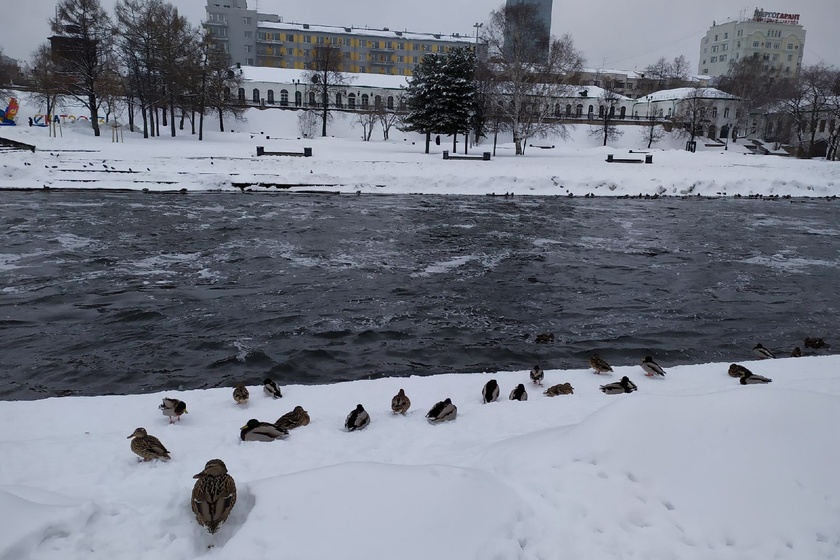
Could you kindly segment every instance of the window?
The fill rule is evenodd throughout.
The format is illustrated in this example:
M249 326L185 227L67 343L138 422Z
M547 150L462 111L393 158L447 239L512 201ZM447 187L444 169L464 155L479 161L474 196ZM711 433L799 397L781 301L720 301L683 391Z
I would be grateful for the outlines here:
M572 108L571 104L567 104L566 107L565 113L567 117L569 117L571 116Z
M725 108L724 109L724 118L729 118L730 113L730 109L731 108L727 107Z
M398 49L403 50L405 50L405 43L403 42L399 42L398 45Z
M588 112L589 118L593 118L592 117L594 110L594 106L590 104L588 107Z
M602 105L600 106L599 107L599 118L603 118L605 113L604 106Z
M243 21L244 25L250 26L252 23L252 18L250 17L243 17Z
M790 62L792 61L793 57L793 56L794 55L791 54L787 55L787 61Z
M715 53L718 52L718 47L716 44L714 47L713 45L711 52Z
M772 60L774 61L778 61L779 57L779 55L777 54L773 54L772 56Z
M308 105L311 106L317 106L315 92L310 91L309 93L308 100Z
M339 91L339 93L336 93L335 100L335 105L340 108L343 107L342 100L342 95Z
M713 56L710 59L710 63L716 63L717 61L717 57Z
M361 107L364 108L368 108L369 106L369 98L368 94L362 94L361 97Z
M788 43L787 45L787 49L789 50L793 50L793 45L792 43Z
M753 44L753 48L757 48L759 47L759 43L758 41L754 41Z
M255 88L254 88L252 92L252 100L255 104L260 102L260 93L259 89Z
M248 53L252 52L252 45L245 45L244 48L245 52L249 52Z
M717 107L713 107L711 111L711 117L712 119L716 119L718 115L718 111Z
M724 44L722 45L721 46L721 51L728 51L728 44Z
M402 111L406 111L407 109L407 104L405 100L401 98L399 102L399 110Z
M294 36L293 34L286 34L286 41L293 42L295 41Z
M382 100L381 96L377 95L374 98L374 107L378 110L382 108Z
M271 88L267 92L267 103L269 104L273 104L275 103L274 92Z
M348 95L348 105L351 110L356 108L356 96L353 92Z
M361 73L365 73L366 71L366 66L360 66L359 68L359 72Z
M282 89L280 93L280 105L283 106L288 106L289 100L289 95L287 90L286 89Z
M219 28L215 26L212 30L213 35L219 38L227 38L228 36L228 29L227 27L223 27Z
M719 39L719 36L717 35L714 36L714 40L716 43Z
M301 92L296 90L295 93L294 103L296 107L301 107L302 105L302 94Z
M780 44L778 43L774 43L773 48L776 50L780 49Z
M238 100L241 102L245 102L245 89L243 88L239 88L238 91Z
M350 60L351 58L351 53L349 52L344 52L344 59L346 60Z
M387 109L392 110L394 109L394 100L393 96L388 96L386 101L386 105Z
M741 42L739 41L737 41L737 44L736 48L740 49L741 47Z
M312 37L311 35L307 35L303 37L303 42L306 43L312 43Z
M271 34L268 34L264 32L258 32L257 36L258 40L270 40L270 38Z
M218 13L210 13L208 16L208 21L216 23L227 23L227 15Z
M405 58L403 55L399 55L398 54L397 59L399 63L403 63L405 62Z
M720 55L719 60L719 62L725 62L727 59L727 55L723 54L725 55Z
M418 58L417 56L413 56L412 59L412 63L414 64L418 64Z
M728 39L728 33L724 33L724 39Z
M577 117L581 117L583 113L583 108L582 104L578 104L576 107L576 115Z

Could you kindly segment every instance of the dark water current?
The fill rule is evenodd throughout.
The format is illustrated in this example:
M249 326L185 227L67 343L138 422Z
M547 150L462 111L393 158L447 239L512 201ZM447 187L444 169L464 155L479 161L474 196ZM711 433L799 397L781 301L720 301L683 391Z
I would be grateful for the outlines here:
M229 386L240 379L257 385L266 374L281 383L321 383L381 376L526 369L539 362L546 368L586 367L586 359L595 350L614 365L636 364L648 353L664 365L748 359L756 341L786 354L806 336L832 337L840 319L840 203L816 200L641 200L427 196L346 196L307 194L175 194L48 192L3 192L0 208L0 399L23 399L68 394L99 394ZM555 343L535 344L535 333L554 332Z

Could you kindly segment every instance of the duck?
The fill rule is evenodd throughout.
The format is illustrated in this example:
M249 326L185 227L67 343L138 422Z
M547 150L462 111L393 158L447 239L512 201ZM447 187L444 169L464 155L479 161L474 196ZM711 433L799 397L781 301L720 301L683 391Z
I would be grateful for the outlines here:
M446 398L445 400L437 402L429 411L426 416L426 417L430 423L438 423L455 420L457 416L457 407L452 402L450 398Z
M269 378L266 378L263 382L263 387L265 394L275 399L282 398L282 394L280 389L276 383Z
M156 459L167 461L171 459L169 452L163 445L158 438L148 435L146 430L142 427L138 427L127 439L132 439L130 446L131 450L144 461L150 461Z
M644 370L646 376L651 377L655 375L661 376L665 377L666 373L662 367L658 363L653 360L651 356L646 356L642 362L641 361L641 366Z
M370 423L370 419L369 415L361 404L358 404L354 410L350 412L346 418L345 427L348 431L354 431L366 428Z
M819 349L827 346L823 338L816 338L808 337L810 338L805 338L804 343L805 348Z
M541 333L536 335L535 342L540 343L545 343L554 342L555 337L553 333Z
M574 393L574 389L570 383L562 383L549 387L543 394L549 397L552 397L560 395L568 395Z
M752 373L749 369L742 365L733 363L729 366L728 373L729 376L735 378L740 378L746 375L752 375Z
M308 425L310 422L310 417L307 411L303 407L298 405L291 411L278 418L274 425L281 430L290 431L296 428Z
M274 424L259 421L255 419L250 419L246 424L240 428L240 439L243 441L272 441L285 438L289 435L288 430L279 428Z
M411 402L409 398L405 395L404 389L401 388L397 394L392 398L391 403L391 408L394 414L405 414L411 406Z
M236 502L237 495L235 481L228 473L225 463L220 459L212 459L206 463L203 470L192 477L197 480L193 488L191 500L191 507L198 523L212 534L216 533L221 525L227 520Z
M613 370L609 364L604 360L597 355L593 355L589 360L589 364L592 369L598 374L609 372L613 372Z
M802 357L802 352L800 348L801 347L796 346L791 353L791 357Z
M246 404L249 399L249 392L244 383L240 383L235 386L233 393L233 397L237 404Z
M775 358L774 354L771 351L764 347L759 342L753 349L753 353L756 358L761 359L771 359Z
M532 382L536 385L542 385L544 377L544 371L538 363L532 369L530 373L530 378Z
M188 413L185 402L174 398L163 398L162 403L159 407L161 410L163 415L169 417L169 423L171 424L180 420L181 415Z
M637 390L637 386L625 375L620 381L604 385L600 387L601 391L609 395L633 392Z
M740 378L740 385L757 384L764 384L772 382L772 379L760 375L749 373L747 373Z
M498 399L500 390L499 389L499 385L495 379L490 379L484 386L482 390L482 396L484 404L496 401Z
M523 384L518 384L511 392L509 396L509 400L524 401L528 401L528 395Z

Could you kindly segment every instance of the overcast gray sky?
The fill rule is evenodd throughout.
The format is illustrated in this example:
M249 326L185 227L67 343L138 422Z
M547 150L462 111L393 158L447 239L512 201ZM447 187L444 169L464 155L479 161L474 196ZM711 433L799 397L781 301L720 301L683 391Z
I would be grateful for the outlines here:
M736 19L743 12L751 16L756 6L727 0L589 0L584 3L577 0L553 0L552 34L557 35L570 32L586 58L587 66L623 69L641 69L661 56L669 58L682 54L686 56L696 72L700 40L712 23ZM262 12L280 14L287 21L318 24L398 29L422 32L473 34L473 24L487 21L490 11L501 5L503 0L424 0L417 2L389 0L248 0L248 6ZM761 3L769 11L799 13L807 33L804 64L826 63L840 68L840 0L775 0L776 4ZM49 35L47 20L54 12L55 0L0 0L5 19L0 30L0 46L5 54L22 61L28 61L31 54ZM195 25L204 19L206 0L171 0ZM116 0L100 0L107 10L111 11Z

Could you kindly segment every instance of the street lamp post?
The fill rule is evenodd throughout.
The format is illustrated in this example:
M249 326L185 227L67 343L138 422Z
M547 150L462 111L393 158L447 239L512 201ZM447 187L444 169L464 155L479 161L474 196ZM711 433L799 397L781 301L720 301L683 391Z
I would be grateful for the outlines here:
M299 106L298 101L298 86L300 83L300 79L293 79L292 81L295 87L295 95L294 104L295 106Z
M477 52L479 34L479 30L482 26L483 28L483 23L476 23L472 26L475 28L475 38L476 50Z

